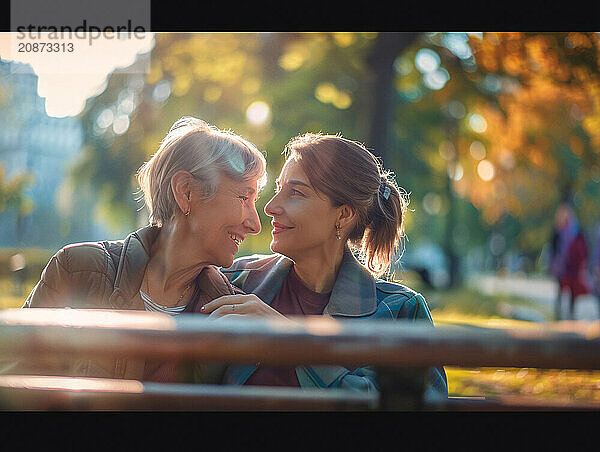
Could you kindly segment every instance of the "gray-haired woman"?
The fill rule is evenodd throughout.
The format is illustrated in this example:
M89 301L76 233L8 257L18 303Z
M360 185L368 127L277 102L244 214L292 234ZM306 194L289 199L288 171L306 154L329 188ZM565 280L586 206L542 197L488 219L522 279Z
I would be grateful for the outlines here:
M24 303L24 308L47 307L93 308L159 311L173 315L183 312L198 312L204 304L217 297L238 292L218 270L216 266L229 267L240 244L248 234L260 233L260 222L255 206L258 193L266 181L266 160L254 145L234 133L223 131L196 118L184 117L174 123L155 155L140 168L137 175L150 215L150 225L132 233L125 240L81 243L66 246L53 256L43 271L40 280ZM159 381L176 381L178 371L174 363L156 363L114 359L105 361L79 360L56 370L61 375L106 377ZM27 371L18 373L36 373L32 367ZM16 373L14 367L8 372Z

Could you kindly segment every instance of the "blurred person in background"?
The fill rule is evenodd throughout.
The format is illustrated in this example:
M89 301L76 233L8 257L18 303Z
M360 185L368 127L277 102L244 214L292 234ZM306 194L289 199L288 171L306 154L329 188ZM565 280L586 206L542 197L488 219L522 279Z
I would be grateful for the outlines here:
M196 118L184 117L175 122L152 158L140 167L137 176L149 213L150 224L132 233L123 240L81 243L66 246L53 256L43 271L40 280L27 298L23 308L84 308L153 311L174 315L181 313L199 313L202 305L220 296L239 292L217 268L231 265L242 241L247 235L260 233L260 223L255 204L259 191L266 181L266 160L254 145L234 133L223 131ZM119 359L94 360L80 359L57 368L57 375L121 378L165 382L178 381L181 371L174 363ZM33 370L23 371L22 363L13 363L1 373L38 373ZM195 375L201 382L206 375Z
M594 248L591 261L591 270L593 287L594 293L597 299L599 311L600 316L600 221L596 226L595 231L594 244Z
M273 227L270 248L275 255L256 255L238 258L231 267L222 270L232 282L247 294L224 296L205 305L203 310L218 318L233 315L287 318L304 315L325 315L340 319L398 319L419 320L434 326L425 297L405 286L379 278L390 269L391 261L403 237L408 197L396 184L392 174L384 170L375 156L360 143L337 136L309 133L292 139L286 146L286 161L276 182L276 193L265 207L265 213L271 217ZM334 388L335 387L364 391L378 391L375 370L369 366L353 369L336 366L314 366L284 367L254 365L250 366L230 366L225 374L225 384ZM428 370L427 393L447 396L447 383L444 369L440 367ZM354 249L363 263L353 255Z
M574 319L574 305L578 296L591 293L590 281L588 271L588 250L585 238L573 209L567 204L561 204L557 210L555 216L555 225L551 243L550 272L558 281L558 291L556 303L556 320L560 320L561 316L562 295L564 291L568 291L570 319Z

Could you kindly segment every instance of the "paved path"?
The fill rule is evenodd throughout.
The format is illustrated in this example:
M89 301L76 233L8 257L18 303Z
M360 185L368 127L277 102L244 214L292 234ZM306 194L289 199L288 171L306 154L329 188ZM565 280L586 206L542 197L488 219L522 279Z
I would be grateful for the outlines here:
M501 276L481 274L470 278L469 284L487 294L501 294L514 295L529 299L537 303L537 308L514 307L507 304L504 309L509 316L526 320L544 321L548 315L553 315L555 308L555 303L558 286L556 282L550 279L538 278L530 278L514 276ZM600 320L600 304L593 295L582 295L575 300L574 316L576 320ZM567 295L563 293L561 318L568 319L569 304Z

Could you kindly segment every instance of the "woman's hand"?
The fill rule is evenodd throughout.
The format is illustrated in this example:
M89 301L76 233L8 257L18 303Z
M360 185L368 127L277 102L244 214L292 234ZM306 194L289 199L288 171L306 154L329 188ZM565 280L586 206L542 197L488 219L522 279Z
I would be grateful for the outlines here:
M218 318L229 315L255 316L260 317L287 319L285 316L269 306L254 294L240 294L236 295L226 295L215 299L202 306L201 311L203 313L209 314L209 318Z

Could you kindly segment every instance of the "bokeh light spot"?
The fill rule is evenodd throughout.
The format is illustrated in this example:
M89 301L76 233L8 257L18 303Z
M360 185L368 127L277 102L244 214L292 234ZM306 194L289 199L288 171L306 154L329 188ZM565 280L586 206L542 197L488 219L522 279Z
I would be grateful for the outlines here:
M333 101L336 97L338 93L337 89L332 83L326 82L321 82L316 88L315 93L315 97L321 102L325 103L329 103Z
M267 123L270 118L271 112L269 105L263 101L256 101L249 105L246 111L246 117L249 122L254 125L259 126Z
M449 80L450 76L447 70L443 68L439 68L434 71L426 73L423 77L424 82L427 87L433 90L439 90L443 88Z
M479 162L477 168L477 172L480 178L485 181L489 181L493 179L495 175L495 167L489 160L483 160Z
M448 106L448 111L451 116L457 119L461 119L465 116L466 112L465 106L460 102L458 101L451 101Z
M477 133L482 133L486 131L487 129L487 122L484 117L476 113L474 113L470 115L469 116L468 122L471 129Z
M440 212L441 208L441 204L442 204L440 196L436 193L430 192L425 195L423 199L423 207L426 212L431 215L436 215Z
M125 133L128 129L130 124L129 117L126 115L120 115L114 120L113 125L113 132L117 135L121 135Z
M158 83L155 87L152 94L153 98L156 102L162 102L166 100L170 96L171 92L171 83L167 80L163 80Z
M443 141L439 146L439 152L442 157L446 160L451 160L455 158L456 156L456 150L453 144L449 141Z
M105 129L111 125L114 119L114 116L113 111L109 108L107 108L102 111L98 116L96 120L96 123L100 129Z
M473 158L477 160L483 160L486 156L486 149L483 143L482 143L478 141L473 141L470 146L470 153Z
M454 167L450 166L448 169L448 174L449 178L455 181L460 181L464 175L464 171L462 165L458 164L457 163Z
M438 54L434 51L427 48L423 48L418 51L415 57L415 65L418 70L424 74L435 71L439 67L440 63L440 58Z

